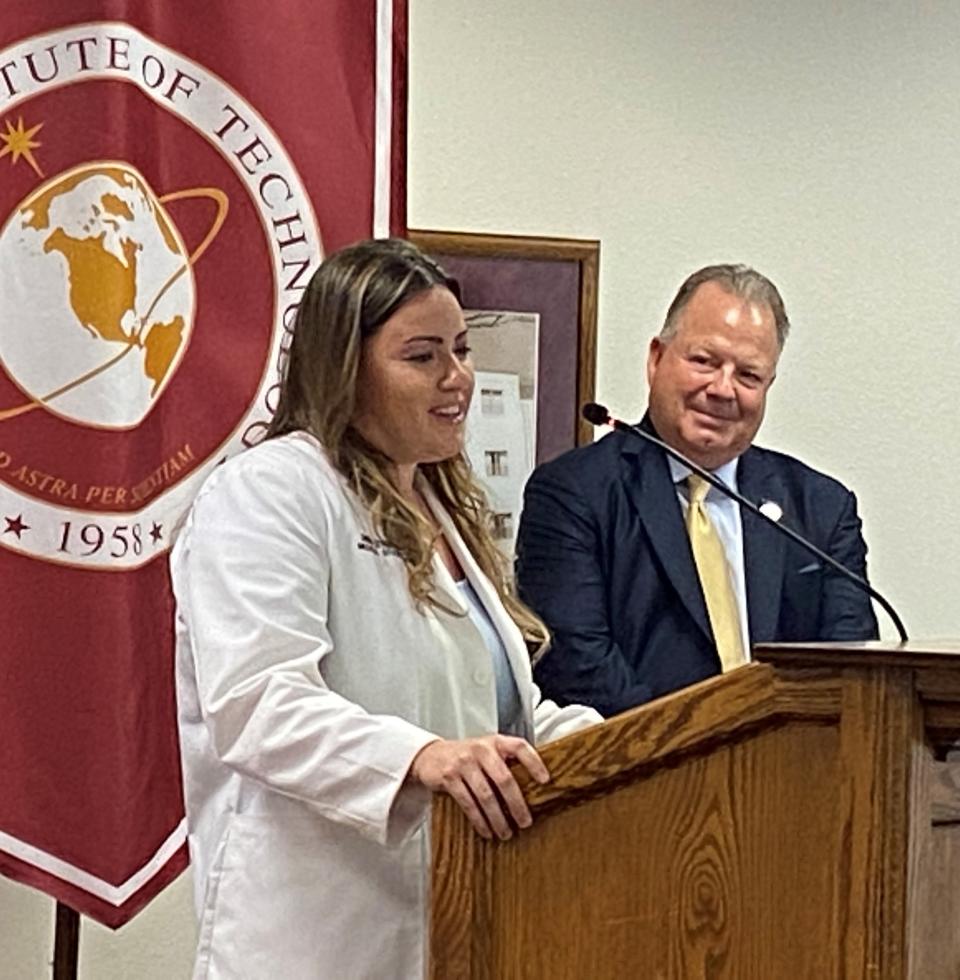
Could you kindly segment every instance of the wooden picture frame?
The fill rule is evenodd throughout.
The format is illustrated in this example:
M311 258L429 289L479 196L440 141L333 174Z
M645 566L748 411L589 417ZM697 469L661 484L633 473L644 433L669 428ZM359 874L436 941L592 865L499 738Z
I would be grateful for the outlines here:
M464 309L538 313L540 320L537 389L536 462L540 464L575 446L593 441L593 427L580 417L581 406L594 398L595 384L598 282L600 242L591 240L419 230L409 230L408 239L439 262L460 284Z

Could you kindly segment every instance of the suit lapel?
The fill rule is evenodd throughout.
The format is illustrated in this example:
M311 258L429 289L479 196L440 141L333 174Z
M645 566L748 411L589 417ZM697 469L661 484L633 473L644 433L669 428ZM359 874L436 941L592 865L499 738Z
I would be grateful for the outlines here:
M632 438L625 441L622 459L625 491L635 507L657 559L693 620L712 644L713 638L700 582L693 559L680 505L665 454L653 447L641 444Z
M742 511L744 564L751 643L768 642L776 637L784 575L785 538L754 515ZM738 470L738 483L741 494L759 505L767 501L774 502L786 512L786 489L760 450L748 449L741 458Z

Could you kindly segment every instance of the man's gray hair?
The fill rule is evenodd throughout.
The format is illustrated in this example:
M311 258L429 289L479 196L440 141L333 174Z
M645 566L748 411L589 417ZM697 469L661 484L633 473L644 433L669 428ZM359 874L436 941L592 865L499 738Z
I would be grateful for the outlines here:
M727 292L748 302L765 304L771 311L775 321L778 349L782 351L789 331L790 325L782 298L775 285L763 275L752 268L742 264L719 264L705 267L690 275L681 286L668 310L660 336L664 340L670 340L677 332L680 316L700 286L709 282L715 282Z

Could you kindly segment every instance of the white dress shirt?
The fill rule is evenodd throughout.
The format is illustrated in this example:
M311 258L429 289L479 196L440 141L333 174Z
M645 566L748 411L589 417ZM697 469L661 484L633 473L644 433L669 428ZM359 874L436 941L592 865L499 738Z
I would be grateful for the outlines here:
M747 607L743 543L742 519L739 505L711 486L704 501L707 512L721 540L729 566L740 619L742 644L746 660L750 661L750 640ZM668 457L671 475L677 490L684 516L689 505L686 481L691 472L688 468ZM738 491L737 474L739 457L711 472L733 490Z

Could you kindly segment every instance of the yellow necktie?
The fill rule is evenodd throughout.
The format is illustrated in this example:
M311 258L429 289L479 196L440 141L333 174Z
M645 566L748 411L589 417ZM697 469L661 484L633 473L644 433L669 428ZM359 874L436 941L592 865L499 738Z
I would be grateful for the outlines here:
M704 501L710 486L702 477L692 474L688 477L689 499L686 522L694 558L705 597L709 618L724 673L745 663L737 602L731 580L731 574L722 542L705 508Z

